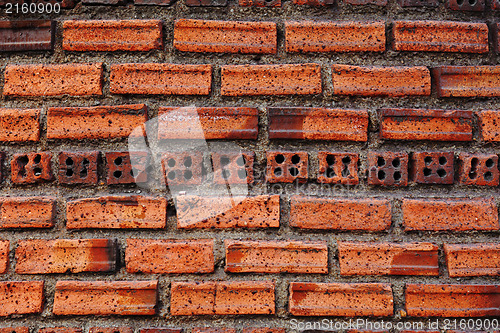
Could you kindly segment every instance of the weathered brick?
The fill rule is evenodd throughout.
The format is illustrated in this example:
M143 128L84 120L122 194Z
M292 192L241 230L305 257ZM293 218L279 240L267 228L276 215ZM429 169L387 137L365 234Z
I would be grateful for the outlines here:
M276 23L259 21L259 22L226 21L196 20L181 19L175 21L173 46L180 51L195 52L245 53L276 53L277 45L277 30Z
M158 137L160 140L165 139L203 139L207 140L216 139L257 139L258 133L258 112L257 108L237 107L160 107L158 121Z
M83 333L83 331L81 328L73 327L47 327L43 328L38 329L38 333Z
M473 317L496 316L500 315L500 285L453 285L431 284L427 285L423 284L407 284L405 296L406 302L406 311L409 316L418 317Z
M191 333L237 333L237 330L234 328L213 327L212 327L196 327L191 329Z
M156 327L154 328L142 328L138 331L141 333L183 333L184 331L183 329L175 328L170 328Z
M19 326L15 327L4 327L0 328L0 333L29 333L30 329L29 327L25 326Z
M488 26L484 23L454 22L450 21L394 21L392 29L393 36L392 49L399 51L415 51L438 52L488 53Z
M279 227L280 213L280 208L279 195L263 195L252 197L206 197L198 196L184 195L176 197L177 228L183 229L204 228L260 228Z
M401 152L368 152L367 160L368 168L368 184L372 185L393 186L408 186L408 154Z
M163 48L162 31L162 22L159 20L71 20L63 22L63 39L62 46L64 50L71 51L147 51Z
M355 110L299 107L268 107L269 127L269 139L296 139L319 140L358 141L367 141L368 123L368 112L365 110Z
M0 200L0 228L49 228L54 225L54 221L56 209L55 202L55 198L51 197L2 197Z
M157 301L157 281L56 281L53 311L54 315L154 315Z
M397 0L398 4L402 7L438 7L439 5L439 0Z
M214 242L212 239L192 240L168 240L138 239L127 239L127 246L125 254L126 268L129 273L137 273L137 272L158 274L169 273L212 273L214 270Z
M275 183L279 182L292 183L296 181L302 183L306 182L308 178L308 152L303 152L267 151L266 154L267 159L266 172L266 181L270 183Z
M92 151L88 152L59 152L59 169L58 176L60 184L79 184L83 185L87 184L92 185L97 185L98 179L98 171L97 169L100 152L96 151Z
M385 51L385 23L380 21L378 22L359 22L355 21L341 22L326 21L322 22L314 21L285 21L285 40L287 52L355 52L368 51L381 52Z
M428 184L453 184L454 180L454 152L415 152L411 154L410 171L409 169L410 176L410 180L417 183Z
M63 273L69 272L73 273L88 272L110 272L115 270L116 264L117 248L116 241L105 239L56 239L52 240L40 239L35 240L20 240L16 249L16 273L21 274L40 274Z
M498 167L498 156L494 154L478 154L460 153L458 165L459 173L458 180L460 184L469 185L492 186L498 186L500 173Z
M214 7L223 7L227 6L227 0L185 0L185 2L186 6L191 7L207 7L205 6Z
M359 155L356 153L328 152L318 152L319 168L318 182L323 183L329 183L349 185L355 185L359 183L358 170Z
M338 242L340 269L341 275L439 275L438 252L438 246L430 243L373 243L351 242Z
M435 79L437 90L438 97L493 97L500 96L500 66L444 66L433 68L433 74Z
M232 65L222 66L221 73L221 95L226 96L265 95L292 95L319 94L322 92L321 77L321 66L318 64L311 63L309 64L292 64L270 65Z
M214 152L211 154L213 167L214 183L219 184L252 184L254 181L254 172L253 168L255 157L254 152L232 152L228 151L226 152Z
M103 67L102 63L96 63L94 64L38 64L16 65L7 65L5 71L5 80L3 94L7 96L55 96L62 95L79 96L102 95L102 83Z
M479 243L475 244L444 244L444 252L446 256L446 260L448 271L450 277L475 276L496 276L500 275L500 244L490 243Z
M120 327L90 327L89 329L89 333L134 333L134 329L131 327L122 326Z
M341 0L345 3L347 3L353 5L369 5L386 6L387 4L387 0Z
M0 51L19 51L42 50L52 50L55 33L55 22L47 20L23 20L21 21L13 20L0 21ZM3 5L4 0L0 0L0 5Z
M110 92L113 94L138 94L161 95L210 95L212 76L212 69L211 65L188 65L157 63L132 63L130 64L117 64L111 65L110 82Z
M171 301L170 310L172 315L204 315L208 314L227 315L237 315L250 314L254 315L263 314L275 314L275 296L274 292L275 288L274 282L262 281L242 281L220 282L209 281L211 282L173 282L171 289Z
M334 94L339 95L383 96L395 97L410 96L421 96L430 95L431 91L431 79L428 67L365 67L336 64L332 66L332 71Z
M403 199L402 207L403 219L403 224L406 230L446 230L455 231L478 230L499 230L499 225L497 208L493 199L488 197L479 199L456 199L452 198L446 199Z
M106 181L108 185L115 184L125 184L144 183L148 181L149 165L149 156L147 152L132 151L128 152L105 152L106 168L106 172L107 176Z
M281 0L239 0L239 5L243 7L281 7Z
M391 224L391 206L389 201L384 199L348 199L304 197L300 196L292 196L291 201L290 220L289 222L292 227L308 229L326 229L349 230L380 231L387 230Z
M49 152L33 152L24 154L25 153L14 154L11 163L11 179L14 184L30 184L48 181L52 181L54 178L51 165L52 154Z
M473 114L472 111L435 110L419 109L382 109L379 111L380 121L380 137L385 139L396 140L421 140L444 141L472 141Z
M454 10L465 11L480 11L480 12L484 11L486 6L485 4L485 0L446 0L445 3L447 8Z
M290 282L289 310L293 316L390 316L393 314L393 301L392 290L390 284L372 283L310 283Z
M147 107L143 104L136 105L107 106L87 107L67 107L49 108L47 115L47 139L68 139L72 140L89 139L104 139L128 137L136 137L144 134L142 128L147 120Z
M0 128L2 129L0 133L0 141L15 142L39 141L40 137L40 109L0 109Z
M335 4L335 0L294 0L292 1L294 5L299 5L318 6L316 7L325 6L330 6Z
M126 229L135 228L164 228L166 225L167 202L165 198L160 198L140 196L110 196L75 200L67 202L67 207L66 216L68 229L95 228Z
M225 271L233 273L247 273L251 272L260 273L328 273L328 251L327 242L323 241L280 241L276 240L270 241L249 241L225 240L226 258L226 262Z
M10 242L7 240L0 240L0 274L3 274L7 272L9 265L9 260Z
M191 152L175 152L163 153L161 157L163 174L166 182L168 186L191 185L198 185L202 184L204 178L203 173L203 153L199 151L195 151Z
M43 309L44 296L43 291L44 285L44 281L2 281L0 284L0 303L2 306L0 309L0 316L5 316L27 314L41 313Z
M484 141L492 142L496 142L500 141L500 111L495 111L488 110L482 111L477 113L478 117L481 136Z

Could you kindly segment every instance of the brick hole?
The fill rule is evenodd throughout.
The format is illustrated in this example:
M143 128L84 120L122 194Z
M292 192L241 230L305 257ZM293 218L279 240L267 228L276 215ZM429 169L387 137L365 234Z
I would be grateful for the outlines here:
M238 177L241 179L246 179L247 177L247 175L246 170L242 169L240 170L238 170Z
M277 156L276 154L275 160L278 164L282 164L285 160L284 155L280 154L278 154Z
M114 160L114 164L118 166L120 166L123 162L123 161L122 157L118 157Z
M392 162L393 167L398 168L400 166L400 162L399 158L395 158Z
M348 156L346 156L342 158L343 168L341 173L342 177L346 177L350 176L349 165L351 162L351 158Z
M331 154L329 154L328 156L327 154L326 160L328 165L331 166L335 164L335 156Z
M386 163L384 158L380 156L381 157L378 157L377 161L377 165L380 167L384 166L385 164Z
M488 171L484 174L484 179L487 181L491 181L493 180L493 176L492 172Z
M479 160L476 158L472 158L471 161L471 169L469 173L469 177L472 179L475 179L477 176L477 168L479 164Z
M475 5L477 1L475 0L470 0L468 1L471 6Z
M431 169L427 168L424 168L423 173L425 177L426 175L426 177L430 176L432 172Z
M464 0L457 0L457 4L460 6L462 6L464 2Z
M229 179L231 174L229 170L224 169L223 171L222 169L222 177L225 179Z
M36 156L35 154L34 160L33 160L35 164L39 164L41 161L41 155L37 154Z
M169 167L173 167L177 164L176 163L175 159L171 158L172 159L169 159L167 163Z
M447 161L446 157L442 156L440 157L439 158L439 163L440 165L444 165L448 162Z
M294 177L297 176L298 176L299 172L299 170L297 168L293 167L289 169L290 174Z
M42 169L39 167L35 167L33 170L35 176L40 176L42 173Z
M222 166L226 166L230 164L230 160L229 157L225 156L222 156L220 160L220 162Z
M445 170L443 169L438 169L437 172L438 176L442 178L446 177L447 174Z
M330 168L327 168L325 173L325 177L330 178L332 178L336 176L336 174L333 168L329 167Z
M432 162L432 157L428 156L426 157L425 157L424 161L425 165L430 165Z
M395 181L400 181L402 177L402 175L400 171L396 171L393 176Z
M244 166L246 162L243 156L239 156L236 160L236 164L241 167L243 167Z
M72 166L74 163L73 159L69 157L68 157L65 162L67 166Z
M121 178L122 174L122 171L116 170L118 171L114 171L113 174L113 176L118 179Z
M188 168L192 166L192 160L190 156L189 156L185 158L183 164L184 162L184 166ZM186 179L188 179L187 177Z
M385 171L381 170L379 170L377 174L377 178L380 180L384 180L386 178L386 174Z
M23 178L26 177L26 168L25 168L29 161L29 159L27 155L22 155L17 161L17 163L20 169L19 171L19 175Z
M192 179L193 175L191 171L190 170L186 170L184 173L184 177L187 181L188 180Z
M488 159L485 164L487 168L492 168L494 165L494 161L492 159Z
M168 179L173 180L176 178L176 174L175 171L170 171L167 175Z
M282 172L283 173L281 168L275 168L274 171L274 175L277 176L282 176Z

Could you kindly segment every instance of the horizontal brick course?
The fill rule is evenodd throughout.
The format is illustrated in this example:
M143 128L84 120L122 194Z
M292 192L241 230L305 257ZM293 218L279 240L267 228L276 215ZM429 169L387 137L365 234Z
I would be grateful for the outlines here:
M0 199L0 228L49 228L54 225L54 221L56 209L56 200L52 197L16 197L8 198L4 197Z
M477 113L478 115L479 124L481 135L482 140L489 142L496 142L500 141L500 111L486 110Z
M437 88L438 97L493 97L500 96L500 66L443 66L432 69Z
M43 291L44 285L44 281L2 281L0 284L0 302L2 306L0 309L0 316L5 316L41 313L43 309L44 295Z
M42 50L52 50L54 41L55 31L55 21L43 20L24 20L20 21L16 20L0 21L0 51L19 51ZM7 1L0 1L0 5L4 5Z
M480 276L485 275L496 276L500 275L500 244L490 243L479 243L475 244L444 244L444 250L446 257L446 261L449 275L452 277L473 276Z
M0 127L2 130L0 133L0 141L13 142L39 141L40 137L40 117L41 109L0 109Z

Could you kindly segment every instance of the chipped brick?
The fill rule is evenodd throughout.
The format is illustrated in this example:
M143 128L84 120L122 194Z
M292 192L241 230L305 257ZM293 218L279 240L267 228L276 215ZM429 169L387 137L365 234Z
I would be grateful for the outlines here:
M51 165L52 154L48 152L34 152L30 153L26 153L14 154L11 163L11 178L13 183L18 184L32 184L47 181L51 181L54 179Z
M0 284L0 303L2 306L0 309L0 316L5 316L27 314L41 313L43 308L44 296L43 291L44 285L44 281L2 281Z
M54 225L55 213L56 209L55 202L55 198L51 197L16 197L12 198L8 197L0 198L0 228L49 228Z
M467 185L492 186L499 186L499 181L498 156L494 154L477 154L459 153L459 160L458 164L459 174L458 180L460 184Z
M34 20L12 21L0 21L0 51L19 51L42 50L52 50L55 32L55 25L54 21L44 20ZM0 0L0 5L4 1Z
M197 185L202 184L203 178L203 153L198 151L192 152L178 152L162 153L162 168L165 179L168 186L189 185Z
M219 184L252 184L254 181L254 173L253 167L255 158L255 154L252 152L215 152L211 153L214 172L214 183Z
M106 181L108 185L117 184L127 184L144 183L148 181L149 165L149 156L147 152L130 151L130 152L105 152L106 166L106 172L107 176Z
M433 68L433 74L436 82L438 97L491 97L500 96L500 66L443 66L441 67Z
M408 186L408 153L382 152L368 152L367 162L368 164L368 184L372 185L393 186Z
M323 183L328 183L350 185L355 185L359 183L358 171L359 155L356 153L328 152L318 152L319 168L318 182Z
M454 152L415 152L411 154L410 173L410 179L414 182L424 184L453 184L454 180Z
M266 154L267 159L266 172L266 181L273 183L281 182L292 183L295 181L302 183L307 181L308 177L308 152L297 152L267 151Z
M59 152L59 171L58 175L60 184L65 184L72 185L77 184L86 185L97 185L98 179L98 172L97 167L99 155L99 151L93 151L89 152Z
M500 275L500 244L490 243L479 243L475 244L444 244L444 252L446 256L446 261L448 272L450 277L477 276L496 276Z
M2 130L0 133L0 141L13 142L40 141L40 117L41 109L0 109L0 127Z

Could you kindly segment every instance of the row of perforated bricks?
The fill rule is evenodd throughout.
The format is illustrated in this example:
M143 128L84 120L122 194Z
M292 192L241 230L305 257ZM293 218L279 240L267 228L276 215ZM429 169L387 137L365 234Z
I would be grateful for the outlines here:
M371 198L327 198L292 196L288 225L298 232L302 229L354 231L389 231L393 223L393 216L402 216L401 226L407 231L423 230L438 231L499 231L498 208L493 198L485 197L478 199L456 198L404 198L400 201L395 199ZM4 197L0 199L0 229L22 228L52 228L56 219L66 220L66 228L71 229L163 229L167 227L167 199L160 197L138 196L105 196L92 198L74 199L59 203L62 216L56 216L56 199L52 197ZM178 229L280 228L280 195L266 195L243 197L179 195L175 198L176 220Z
M110 68L109 91L113 94L156 95L209 95L212 88L212 64L199 64L129 63L127 64L112 64ZM59 96L63 95L78 96L103 95L103 63L91 64L45 64L7 65L5 71L3 93L6 96L30 97ZM332 85L325 81L322 85L321 65L316 63L256 65L225 65L221 67L220 95L225 96L264 95L299 95L322 94L324 85ZM382 96L400 97L405 96L431 96L431 71L425 66L407 67L368 67L334 64L331 68L331 75L333 82L333 95ZM438 97L491 97L500 96L500 66L440 66L432 69L435 80Z
M206 281L172 282L169 292L169 313L174 316L209 315L272 315L276 314L275 281ZM159 289L157 280L147 281L59 281L56 284L52 311L53 315L155 315L158 311L158 293L168 291ZM331 283L289 282L288 310L292 316L367 316L388 317L394 315L394 299L391 284L385 283ZM405 293L405 309L400 311L411 317L479 317L500 315L500 285L490 284L477 285L465 284L406 284ZM43 309L44 281L12 281L0 283L1 316L41 313Z
M241 240L225 239L225 271L231 273L282 273L305 274L329 274L328 241L278 240ZM40 239L18 240L15 252L16 265L14 270L18 274L40 274L94 272L113 272L117 271L118 245L116 240L106 239L60 239L54 240ZM401 275L440 276L439 267L438 245L430 243L388 243L342 242L337 242L338 254L330 257L330 265L340 265L340 275ZM214 239L127 239L125 253L126 269L128 273L167 274L202 274L214 272ZM480 243L478 244L444 244L447 268L450 277L473 276L500 276L500 243ZM0 240L0 274L8 271L9 241Z

